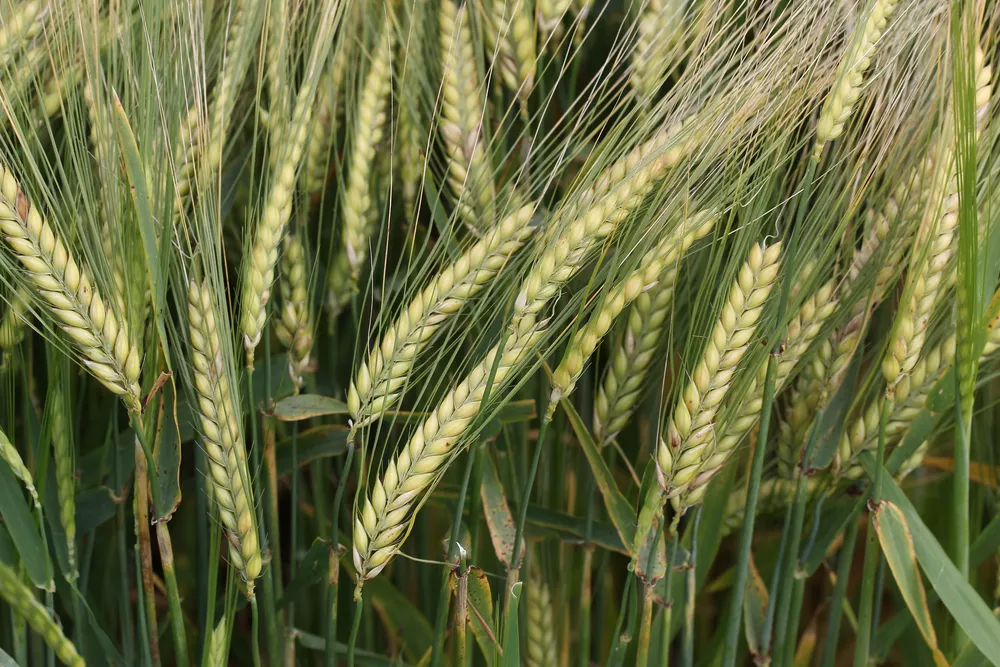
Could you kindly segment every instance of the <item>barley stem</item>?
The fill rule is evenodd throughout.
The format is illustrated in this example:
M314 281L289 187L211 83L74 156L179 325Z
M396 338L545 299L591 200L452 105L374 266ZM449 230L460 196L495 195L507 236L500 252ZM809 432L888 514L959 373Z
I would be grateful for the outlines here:
M166 522L161 521L156 524L157 539L170 613L170 620L173 633L175 656L175 662L178 667L187 667L189 663L181 600L175 572L172 542Z

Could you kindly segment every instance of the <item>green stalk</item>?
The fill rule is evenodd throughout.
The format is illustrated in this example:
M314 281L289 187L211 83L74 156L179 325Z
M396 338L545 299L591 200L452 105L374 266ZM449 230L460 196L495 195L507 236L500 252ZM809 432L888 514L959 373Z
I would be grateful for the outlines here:
M551 411L547 411L540 427L530 469L520 497L519 516L511 555L512 565L508 573L507 590L510 591L511 587L518 580L518 571L520 566L519 557L532 489L544 446L547 428L551 421Z
M259 614L256 596L250 598L252 625L252 633L251 648L253 667L261 667L261 661L259 645Z
M794 664L794 660L797 647L798 629L804 595L805 579L801 577L796 576L793 581L792 593L789 622L787 627L790 630L788 639L785 643L784 656L778 656L782 658L781 666L785 667L792 667Z
M692 528L692 545L686 571L684 628L681 661L682 667L694 667L694 643L696 588L697 538L703 505L699 505L696 512ZM669 641L669 633L663 640Z
M356 601L353 620L347 650L347 667L354 667L357 638L361 620L363 607L363 599L359 588L356 593Z
M187 644L184 625L184 619L174 566L172 543L166 522L161 521L156 524L157 540L170 613L170 620L173 631L173 636L175 652L175 664L179 667L189 667Z
M648 667L649 649L651 641L651 627L653 604L653 594L654 590L652 585L644 585L643 605L637 644L636 667Z
M262 592L270 664L280 665L281 651L280 636L278 630L278 618L275 602L275 592L272 573L274 565L264 568L261 574L264 584L260 588ZM260 470L261 465L260 444L257 421L257 414L253 383L253 369L247 368L248 397L252 440L253 465L256 470ZM255 617L253 639L254 650L259 651L258 623L256 622L257 606L256 596L251 599ZM263 526L263 511L260 499L255 491L256 517L258 527ZM269 549L268 541L263 531L259 531L261 535L262 548ZM246 487L252 489L247 480ZM265 328L265 339L268 334ZM266 367L270 365L268 360Z
M727 616L725 642L722 657L722 667L731 667L735 665L738 648L743 602L748 576L750 552L759 493L776 384L777 363L775 354L779 353L784 333L784 328L777 333L773 352L768 359L762 398L757 444L754 450L745 506L745 519L741 529L733 593ZM812 189L819 158L813 156L808 163L799 194L795 225L786 251L784 265L789 268L794 265L796 251ZM784 323L792 280L792 271L786 270L783 277L776 322Z
M867 533L861 594L858 621L858 629L854 660L855 667L864 667L869 660L872 629L875 587L880 551L877 534L873 526L869 525ZM869 508L873 511L877 508L880 498L886 435L885 430L893 402L888 397L883 403L880 419L876 466Z
M201 667L214 667L211 662L211 639L214 628L216 596L216 591L218 582L219 560L219 555L221 547L221 534L219 529L212 530L208 551L209 559L207 565L207 578L208 585L205 593L208 598L206 606L206 616L202 628Z
M790 609L793 593L793 586L800 581L794 578L804 519L807 491L807 486L804 481L804 475L796 468L795 494L793 503L789 538L782 562L779 587L775 633L775 641L773 653L776 659L775 667L783 667L787 664L782 660L790 643L794 652L796 627L790 624Z
M331 517L331 547L334 551L334 557L331 562L327 600L328 617L326 630L325 647L326 667L335 667L336 663L337 646L336 641L338 616L337 609L340 570L339 561L340 555L339 530L340 510L346 488L346 482L351 470L355 451L355 431L352 427L347 437L347 451L342 471L334 498Z
M590 663L591 635L591 617L593 597L592 587L593 547L591 543L592 539L596 501L595 494L595 482L592 474L588 474L585 489L585 496L587 500L586 522L580 593L579 641L578 646L578 667L589 667Z
M290 511L290 534L289 573L290 581L294 581L296 573L296 565L298 549L298 533L299 465L297 436L298 438L298 422L292 422L291 427L291 449L292 459ZM295 607L294 599L289 601L286 614L287 621L286 636L286 656L289 650L294 651L295 636L293 630L295 626Z
M141 637L146 638L152 637L148 624L147 615L142 611L137 612L138 624L138 629ZM153 665L153 661L150 646L150 641L148 640L139 642L143 663L148 667ZM137 607L141 610L145 609L145 593L141 582L135 587L137 600ZM141 572L142 566L138 539L133 549L136 572ZM51 598L48 605L51 607ZM51 655L51 651L47 652ZM152 632L155 632L155 627Z
M847 591L855 546L858 533L858 520L851 521L845 531L843 541L838 558L835 587L830 600L827 628L824 637L823 653L820 667L834 667L834 662L836 657L842 612Z
M447 564L444 570L439 596L434 636L432 644L431 665L435 667L441 665L444 650L444 640L451 595L450 577L452 564L458 556L458 535L461 529L461 523L464 505L475 461L474 451L469 451L463 473L463 479L456 503L446 559Z

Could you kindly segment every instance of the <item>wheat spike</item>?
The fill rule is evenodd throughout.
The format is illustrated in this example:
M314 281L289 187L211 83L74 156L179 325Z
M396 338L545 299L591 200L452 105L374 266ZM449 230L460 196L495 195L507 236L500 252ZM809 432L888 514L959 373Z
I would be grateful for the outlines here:
M38 291L39 296L47 302L59 324L80 351L82 362L95 378L111 391L122 398L129 410L135 413L140 412L140 393L138 382L141 365L140 355L130 336L127 324L119 319L112 307L103 300L88 276L86 269L78 264L51 226L32 205L7 166L0 163L0 232L24 268L27 277Z
M858 21L848 49L838 66L833 87L825 100L816 128L816 141L814 154L818 157L827 143L839 137L843 132L846 123L852 114L865 80L865 75L870 67L876 44L881 38L887 23L895 8L896 0L873 0L868 11L863 18Z
M728 391L740 360L748 348L762 310L778 273L781 243L766 248L758 244L752 248L733 285L713 332L668 424L667 437L661 440L655 452L661 488L671 497L682 495L696 479L701 465L715 454L712 450L715 418Z
M227 620L224 616L219 621L212 633L210 640L210 646L208 650L208 667L227 667L229 648L227 633Z
M551 35L558 35L560 31L560 24L564 15L568 13L572 7L574 0L536 0L536 13L539 29L543 42Z
M644 104L649 104L653 96L659 89L669 68L676 56L675 51L682 42L685 30L684 15L686 0L648 0L640 11L637 23L637 35L635 47L631 52L632 65L630 80L637 99Z
M681 157L679 150L673 161L665 157L667 141L657 139L645 145L646 151L633 152L610 168L612 172L621 174L619 185L592 205L586 215L565 225L561 235L542 255L522 282L504 347L496 346L444 397L435 410L415 432L375 482L355 517L353 557L360 583L377 575L397 552L406 536L414 513L458 451L457 447L481 411L483 398L489 386L490 396L495 398L547 333L546 323L538 321L536 315L584 265L587 259L640 203L669 165L673 166ZM488 380L495 366L492 385Z
M229 382L220 332L218 328L211 290L207 283L201 285L192 281L189 288L188 310L191 357L203 442L208 460L220 519L228 538L230 559L246 583L248 597L253 597L254 581L261 573L262 561L255 521L253 499L240 423L239 400L234 387Z
M0 430L0 456L7 464L16 477L22 481L31 496L35 507L40 509L40 500L34 483L32 474L25 465L18 451L10 441L1 427Z
M882 371L887 384L887 392L890 397L899 381L912 370L918 359L926 336L930 318L939 295L953 271L951 264L958 222L958 197L953 191L944 196L942 216L936 220L929 215L925 220L915 242L904 294L904 301L894 323L888 351L882 363Z
M298 170L301 165L311 121L316 88L308 84L308 78L297 93L288 131L282 132L281 147L273 164L271 182L261 217L256 228L252 249L244 261L244 276L241 303L241 323L247 367L252 369L254 364L254 352L264 328L280 243L291 214L293 194ZM332 28L332 9L325 9L307 68L309 72L319 72L325 63L328 46L325 42Z
M526 599L527 625L525 629L526 645L525 667L558 667L558 651L553 614L553 603L549 587L538 572L537 567L533 567L526 588Z
M535 27L527 0L480 0L483 11L484 27L483 32L487 48L504 84L523 100L527 99L534 85L537 61L537 50L535 36Z
M485 288L508 263L510 259L530 238L537 228L532 219L534 206L524 206L505 218L457 260L441 272L400 314L358 369L348 391L348 405L356 428L369 423L398 400L416 357L446 320L456 314L477 294Z
M576 333L569 342L565 356L553 373L549 411L553 410L561 398L571 394L586 364L621 312L645 291L655 286L671 290L677 279L680 260L694 242L707 235L715 224L716 218L712 213L703 212L694 215L665 237L662 243L645 254L639 263L639 267L610 289L602 301L601 306Z
M0 595L13 610L27 621L28 625L41 637L62 663L70 667L85 667L85 662L70 639L65 636L59 624L42 604L38 602L30 589L21 582L16 572L7 564L0 562Z
M474 229L492 225L495 215L494 206L495 190L488 151L484 145L483 129L485 101L483 88L478 79L468 12L465 3L458 7L450 0L442 0L440 14L440 34L443 77L440 130L447 154L450 186L458 199L459 217Z
M0 322L0 351L15 347L23 340L28 314L28 301L29 295L27 289L22 286L15 290L8 304L8 308Z
M327 61L323 76L319 81L313 114L313 126L307 148L304 170L305 189L309 194L321 193L327 181L331 149L336 135L341 106L336 103L341 92L346 72L347 57L331 54Z
M305 246L297 233L291 233L285 237L279 284L281 299L280 315L275 324L275 332L280 341L288 349L288 370L297 394L304 382L303 375L310 365L313 342L313 331L308 288L308 266Z
M10 5L6 8L11 12L5 15L0 25L0 69L5 71L9 63L19 55L21 46L30 41L41 32L45 25L45 20L48 14L48 6L36 0L30 0L19 4L15 8Z
M347 169L347 182L342 209L343 218L341 248L333 259L328 278L328 304L331 314L335 315L340 312L356 289L360 272L368 254L368 246L376 212L372 200L371 180L377 145L381 142L386 123L386 106L391 84L392 31L383 26L376 34L373 59L361 91Z
M757 423L763 406L763 393L767 366L763 364L748 388L746 395L732 397L737 403L731 414L725 414L721 427L713 436L715 443L706 449L707 455L697 468L697 476L690 482L686 491L675 498L675 505L682 508L695 506L701 502L707 489L707 484L722 468L739 445ZM836 308L836 303L833 299L835 283L831 280L821 286L814 295L805 302L788 325L784 348L778 359L775 377L775 393L780 392L786 385L793 372Z
M217 171L221 162L227 127L236 95L241 88L249 66L252 42L247 31L251 29L249 13L245 0L234 0L231 7L222 70L214 89L214 97L208 110L209 128L200 128L201 120L197 106L192 106L182 120L175 159L176 170L175 197L175 217L183 215L186 199L191 189L191 179L198 170L196 164L199 154L203 159L200 172L210 177Z
M72 446L70 427L67 419L65 398L59 384L55 383L50 389L48 400L48 413L55 471L60 523L65 536L70 579L75 580L77 576L76 551L76 505L75 501L76 491L76 471L74 450Z

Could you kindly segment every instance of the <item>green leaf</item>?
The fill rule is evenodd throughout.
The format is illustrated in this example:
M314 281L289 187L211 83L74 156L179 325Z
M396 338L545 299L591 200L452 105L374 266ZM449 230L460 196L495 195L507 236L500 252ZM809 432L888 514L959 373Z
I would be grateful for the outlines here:
M569 400L563 398L561 405L576 436L594 476L598 488L604 501L608 515L625 545L632 545L635 539L635 521L636 511L620 491L616 483L588 429L578 413Z
M517 582L511 587L504 625L504 632L501 663L502 667L521 667L519 652L520 638L519 640L518 610L523 582Z
M153 309L160 341L169 364L169 355L167 351L167 338L163 318L163 306L167 282L161 274L156 224L151 208L146 185L146 173L131 126L116 92L114 92L113 113L119 146L121 150L130 187L131 196L135 209L142 242Z
M516 529L516 525L511 513L494 463L491 456L484 456L483 476L480 493L487 524L497 557L504 566L510 565ZM519 561L524 555L524 545L522 540Z
M302 467L318 459L339 456L346 452L349 428L338 425L321 425L302 432L298 434L298 467ZM278 448L277 459L277 467L279 475L283 475L291 473L296 463L292 458L292 452L288 440L282 442Z
M974 567L981 563L988 557L995 553L1000 546L1000 514L997 514L990 522L980 533L970 548L970 565Z
M389 658L358 647L355 651L355 664L361 667L407 667L408 663L402 661L397 658ZM299 645L310 650L322 652L326 650L326 638L299 629L294 627L293 632ZM347 655L347 645L337 642L338 655Z
M838 501L825 503L820 523L820 528L815 539L812 543L810 550L805 556L799 569L808 575L812 575L824 562L831 547L847 527L851 521L856 521L861 513L867 500L867 495L857 499L853 498L838 499Z
M48 573L51 569L51 564L42 544L38 530L16 478L5 461L0 458L0 513L33 583L37 588L54 591L54 583Z
M874 513L872 520L885 556L901 594L930 650L937 665L948 665L939 647L923 583L918 568L916 555L911 534L905 518L897 506L885 500L879 504Z
M767 613L769 602L769 595L766 585L757 568L751 552L749 563L749 577L743 602L744 614L744 630L749 649L754 658L754 664L767 664L761 660L765 655L768 649L768 639L766 635Z
M994 617L986 604L956 568L928 527L924 524L915 508L889 474L885 473L883 477L883 493L885 498L900 508L911 530L917 559L932 586L953 617L973 643L996 664L1000 666L1000 622ZM866 452L860 459L871 477L875 466L874 457Z
M822 418L817 435L817 439L809 460L804 462L804 470L822 469L829 466L840 442L842 432L852 406L855 392L856 381L860 364L858 358L861 355L855 354L840 385L822 414Z
M0 649L0 667L19 667L16 661L8 654L2 649Z
M654 585L664 577L667 571L667 557L663 526L664 514L661 506L660 513L654 520L649 530L643 531L644 538L639 545L638 550L633 556L635 574L648 585ZM640 489L639 498L658 497L649 495L651 489L658 486L655 471L655 463L650 461L645 470Z
M346 414L350 413L346 403L332 398L314 394L300 394L280 399L273 408L273 416L282 421L291 422L303 420L321 416Z
M111 519L115 516L118 504L111 489L103 486L82 491L76 495L76 514L77 530L79 534L85 535Z
M331 555L330 542L316 537L305 556L298 563L295 576L289 584L285 587L283 596L276 604L278 609L283 608L298 597L304 590L312 594L312 589L315 585L325 581L329 571Z
M171 376L160 388L156 421L153 452L156 469L155 482L158 486L158 494L153 494L155 518L159 521L169 521L181 501L180 478L181 454L181 434L177 417L177 397L176 386Z
M493 667L497 647L496 630L494 622L494 609L491 589L486 574L480 568L473 566L468 569L467 575L468 589L468 622L473 635L488 666Z
M430 650L433 630L430 624L422 613L383 576L365 582L365 592L374 608L390 631L399 636L409 660L416 662Z

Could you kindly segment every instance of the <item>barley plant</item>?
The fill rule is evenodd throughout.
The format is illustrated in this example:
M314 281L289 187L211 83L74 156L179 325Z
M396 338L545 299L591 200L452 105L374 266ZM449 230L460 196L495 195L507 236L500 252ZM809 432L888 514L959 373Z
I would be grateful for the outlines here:
M0 665L551 667L1000 665L1000 303L1000 127L994 66L1000 52L1000 3L984 0L119 0L0 0Z

